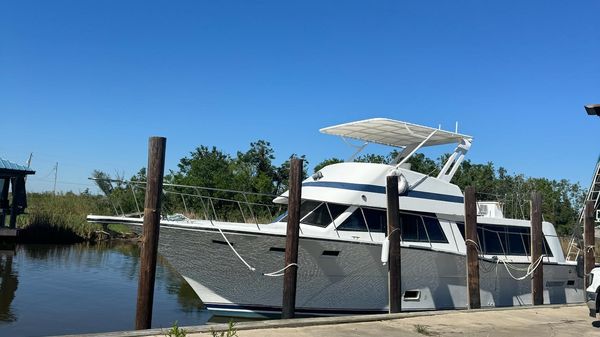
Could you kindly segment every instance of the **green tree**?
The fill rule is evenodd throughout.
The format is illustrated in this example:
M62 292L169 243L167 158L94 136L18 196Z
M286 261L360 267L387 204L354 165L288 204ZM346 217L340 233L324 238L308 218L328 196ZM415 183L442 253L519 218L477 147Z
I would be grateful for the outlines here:
M275 194L280 194L287 190L289 185L290 163L292 158L298 158L303 160L303 165L302 180L306 179L308 176L308 168L309 162L305 159L305 155L297 156L296 154L292 154L289 159L282 163L277 169L277 177L275 183L276 185Z

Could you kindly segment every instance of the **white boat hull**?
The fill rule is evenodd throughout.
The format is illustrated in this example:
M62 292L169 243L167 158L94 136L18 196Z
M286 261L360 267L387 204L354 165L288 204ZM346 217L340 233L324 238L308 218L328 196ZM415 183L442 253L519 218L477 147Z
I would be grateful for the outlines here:
M217 312L221 315L245 315L258 316L280 313L282 298L282 277L265 277L262 273L272 272L281 269L284 265L285 236L280 235L226 231L225 235L239 253L256 271L249 270L236 256L215 227L208 227L201 229L180 228L176 226L161 226L159 252L168 259L185 278L209 309ZM301 238L299 243L298 274L296 302L297 312L311 315L330 314L375 313L387 312L388 306L387 289L387 267L380 263L381 243L359 243L311 238ZM403 298L402 311L467 308L465 256L460 254L413 247L402 246L402 291L414 291L409 298ZM531 283L529 278L518 281L509 276L504 266L489 260L480 260L481 306L511 306L531 304ZM583 301L582 280L576 276L575 265L544 263L544 304L578 303ZM516 276L525 272L513 271ZM519 267L528 267L523 263Z

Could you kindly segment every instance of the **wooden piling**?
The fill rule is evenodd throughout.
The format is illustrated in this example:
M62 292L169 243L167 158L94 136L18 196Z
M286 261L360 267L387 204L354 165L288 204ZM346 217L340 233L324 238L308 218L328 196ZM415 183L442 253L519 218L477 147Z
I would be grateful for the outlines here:
M166 138L160 137L151 137L149 140L147 176L147 182L145 199L143 229L142 246L140 255L141 261L137 301L136 320L135 325L138 330L151 328L153 299L158 245L161 208L161 197L163 182L166 142Z
M0 228L6 227L5 226L6 216L9 205L8 197L11 180L8 178L0 178L3 179L2 189L0 191Z
M467 299L469 309L477 309L481 308L480 295L480 287L478 251L477 224L477 209L475 188L469 186L465 188L465 196L464 200L465 214L465 238L466 252L467 274L467 282L468 286Z
M293 158L290 164L288 211L288 216L286 237L285 260L285 266L290 266L284 271L283 288L282 313L282 319L295 318L296 285L297 283L297 268L298 254L299 232L302 179L303 165L303 159Z
M389 313L396 313L401 312L402 295L401 290L401 228L399 208L398 176L394 175L388 175L386 184L387 206L387 233L389 241L388 274Z
M8 189L7 185L10 185L10 179L5 179L3 182L2 190L0 192L0 228L6 227L5 226L6 216L8 208Z
M19 179L15 177L10 179L12 187L12 194L11 207L9 223L9 228L11 229L15 229L16 227L17 215L18 212L17 207L17 203L15 202L18 189L17 184L19 183Z
M594 201L590 200L585 202L584 215L584 271L585 275L584 280L585 288L589 287L587 276L595 266L595 252L594 217L595 209L594 205Z
M541 257L543 250L542 216L542 200L541 193L534 191L531 195L531 242L530 246L531 256L531 264L536 263ZM533 272L531 276L532 304L535 305L543 305L543 259Z

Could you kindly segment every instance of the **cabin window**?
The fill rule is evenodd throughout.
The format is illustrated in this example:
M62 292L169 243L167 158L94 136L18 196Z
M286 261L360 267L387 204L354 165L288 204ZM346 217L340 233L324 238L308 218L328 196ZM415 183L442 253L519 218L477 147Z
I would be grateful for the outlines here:
M369 231L374 232L385 232L387 229L387 220L385 211L368 208L357 208L342 224L337 227L338 230L353 231L359 231L364 232ZM368 225L368 231L367 229L367 223Z
M315 208L309 213L305 216L301 215L301 219L300 223L322 227L326 227L345 210L347 206L322 202ZM301 211L302 213L302 206Z
M505 228L502 226L487 225L483 227L483 233L484 251L490 254L505 254L505 247L506 237Z
M422 218L425 224L425 228L427 229L427 233L431 242L440 243L446 243L448 242L441 226L437 218L433 216L429 215L423 215Z
M543 241L542 252L545 256L552 257L553 255L545 237L543 236L542 235ZM530 245L531 239L529 233L529 227L527 233L527 234L522 236L524 239L526 243L526 255L530 255Z
M425 232L423 223L419 217L411 214L401 214L400 220L401 226L401 230L402 240L407 241L427 241L427 237Z
M530 228L528 227L482 224L478 223L477 227L479 245L482 250L483 254L496 255L530 256ZM551 258L553 255L545 237L543 237L543 254ZM457 226L464 239L465 237L465 230L464 223L458 221Z
M303 200L300 207L300 223L310 225L322 227L328 226L331 222L342 214L349 206L343 205L323 202L308 200ZM287 211L286 214L277 221L281 222L286 222L288 217Z
M433 215L424 213L401 213L400 218L402 241L447 243L448 242L444 234L439 222ZM367 223L369 232L378 232L387 233L387 215L385 210L366 208L357 208L342 224L337 227L338 230L367 232Z
M508 255L528 255L526 246L530 246L528 242L524 237L528 232L526 227L507 227L507 235Z
M361 208L357 208L342 224L337 227L338 230L350 231L354 231L367 232L367 227L362 213Z
M387 216L386 212L379 210L367 208L361 208L365 218L369 226L369 230L373 232L387 232Z

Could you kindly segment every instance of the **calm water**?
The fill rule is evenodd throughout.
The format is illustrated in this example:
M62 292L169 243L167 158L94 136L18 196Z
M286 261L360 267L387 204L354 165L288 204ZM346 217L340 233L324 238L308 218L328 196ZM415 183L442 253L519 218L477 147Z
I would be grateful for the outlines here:
M139 265L139 249L137 245L126 243L105 244L45 245L18 245L0 251L0 336L35 336L133 330L134 323ZM211 315L202 308L202 303L189 286L166 261L159 259L157 270L154 304L153 328L169 328L175 320L181 325L197 325L205 323Z

